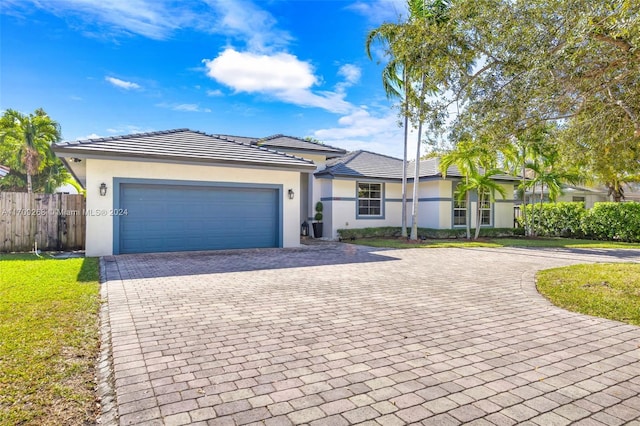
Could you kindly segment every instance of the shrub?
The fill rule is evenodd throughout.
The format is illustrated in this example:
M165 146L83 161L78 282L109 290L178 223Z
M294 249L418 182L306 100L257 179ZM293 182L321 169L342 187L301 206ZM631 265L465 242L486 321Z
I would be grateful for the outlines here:
M631 242L636 242L640 241L640 203L625 203L604 202L600 203L596 203L592 209L585 215L582 221L582 230L587 237L600 240L615 240Z
M583 203L575 202L560 202L558 203L549 203L530 205L526 205L526 210L527 226L534 231L535 235L544 236L569 237L580 237L584 236L581 224L582 220L586 213ZM524 215L521 215L518 220L520 226L525 226Z
M401 227L375 227L370 228L360 228L340 229L337 231L340 239L344 240L368 238L397 238L401 236ZM466 238L466 231L464 228L444 229L418 228L418 234L420 239L439 239ZM485 237L510 237L524 234L524 230L517 228L481 228L480 236Z

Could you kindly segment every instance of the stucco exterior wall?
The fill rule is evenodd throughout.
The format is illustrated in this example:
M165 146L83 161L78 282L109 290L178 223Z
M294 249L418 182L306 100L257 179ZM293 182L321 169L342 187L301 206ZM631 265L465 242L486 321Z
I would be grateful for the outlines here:
M585 197L585 208L589 209L593 208L594 204L598 202L603 202L610 201L609 197L603 194L596 194L585 192L572 191L574 192L568 192L558 197L558 202L574 202L573 197Z
M282 185L283 209L283 230L282 241L284 247L296 247L300 245L300 201L296 199L290 200L287 195L288 189L293 189L297 198L300 193L300 172L230 167L222 167L144 162L87 159L87 172L86 193L87 203L86 256L112 255L113 251L113 217L93 214L97 212L117 208L114 204L114 178L129 178L213 182L230 182ZM108 188L106 196L100 196L99 187L104 181Z
M401 226L401 203L402 195L400 183L384 182L384 215L380 218L363 218L357 216L357 193L356 186L358 181L341 179L317 179L317 186L321 188L324 208L324 238L338 239L337 230L341 229L392 226ZM419 227L439 229L452 229L453 213L453 189L456 182L451 180L439 179L435 179L420 182L419 190L418 221ZM502 201L498 195L499 202L493 203L493 227L513 228L513 202L510 196L513 192L513 184L502 184L507 194L508 200ZM407 195L409 200L407 204L407 226L411 226L413 184L409 183L407 187ZM475 209L478 201L473 200L470 211L472 224L475 228ZM370 182L365 179L361 182Z

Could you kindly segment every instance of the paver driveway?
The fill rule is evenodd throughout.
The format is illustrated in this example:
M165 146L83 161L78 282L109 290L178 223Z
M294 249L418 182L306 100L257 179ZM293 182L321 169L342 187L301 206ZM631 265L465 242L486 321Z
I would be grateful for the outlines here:
M578 252L542 249L435 249L381 250L338 244L333 246L296 249L154 255L126 255L103 259L105 279L104 341L112 343L112 371L104 357L102 372L113 371L111 383L115 385L115 405L109 404L109 380L103 378L104 423L131 424L286 425L411 424L514 424L528 421L537 424L640 424L640 328L573 313L551 306L534 291L534 271L554 266L597 261L640 261L637 252L595 250Z

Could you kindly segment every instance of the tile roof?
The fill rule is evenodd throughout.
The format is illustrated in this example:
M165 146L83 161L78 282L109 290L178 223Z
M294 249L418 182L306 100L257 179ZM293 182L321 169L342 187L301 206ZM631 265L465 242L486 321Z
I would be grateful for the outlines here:
M255 145L187 129L176 129L171 130L76 141L69 141L55 144L52 149L61 156L72 157L103 157L107 156L208 163L219 163L267 167L276 167L313 169L315 165L311 161L263 147L259 147Z
M221 138L229 140L233 140L241 142L274 149L274 150L285 149L308 152L317 152L323 154L334 154L342 155L346 153L346 150L328 145L300 138L279 134L268 136L269 137L260 138L226 135L215 135Z
M345 156L328 161L326 165L326 168L315 173L317 177L329 176L379 179L402 180L402 160L384 155L362 150L347 153ZM425 160L420 160L420 170L419 174L420 178L435 177L441 177L442 175L438 168L439 158L430 158ZM462 176L456 166L448 167L447 176L454 177L460 177ZM414 179L415 162L411 161L408 165L407 175L408 179ZM516 177L505 175L498 175L494 177L499 180L516 180Z

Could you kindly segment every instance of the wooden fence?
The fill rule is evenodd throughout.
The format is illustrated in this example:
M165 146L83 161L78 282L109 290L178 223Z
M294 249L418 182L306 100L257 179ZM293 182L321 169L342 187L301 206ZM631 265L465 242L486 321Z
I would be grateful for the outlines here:
M83 195L71 194L34 194L10 192L0 192L0 252L26 252L34 250L36 243L39 250L77 250L84 249L85 243L85 217L86 203Z

